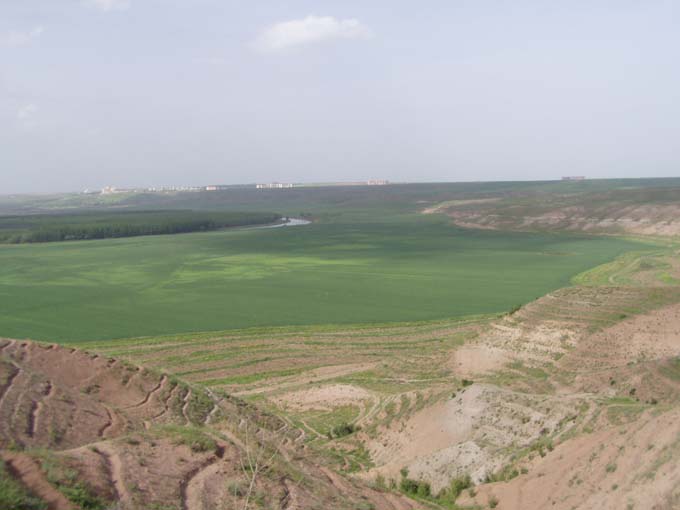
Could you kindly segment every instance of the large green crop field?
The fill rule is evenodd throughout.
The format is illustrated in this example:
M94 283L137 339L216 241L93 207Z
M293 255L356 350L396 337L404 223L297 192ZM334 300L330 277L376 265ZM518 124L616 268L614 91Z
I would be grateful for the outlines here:
M502 312L569 283L571 277L640 245L622 239L462 230L450 225L443 216L404 215L364 215L359 222L342 215L305 226L265 229L238 230L138 238L64 242L35 245L0 246L0 336L59 341L79 341L263 326L413 321Z

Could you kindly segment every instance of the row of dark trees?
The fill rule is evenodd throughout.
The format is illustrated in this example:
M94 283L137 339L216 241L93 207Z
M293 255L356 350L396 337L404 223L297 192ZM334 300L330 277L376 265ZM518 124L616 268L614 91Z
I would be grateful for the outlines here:
M0 218L0 242L11 243L33 243L113 238L184 233L215 230L232 227L272 223L280 219L280 215L273 213L247 212L207 212L185 211L152 211L148 212L125 213L57 215L44 215L20 218Z

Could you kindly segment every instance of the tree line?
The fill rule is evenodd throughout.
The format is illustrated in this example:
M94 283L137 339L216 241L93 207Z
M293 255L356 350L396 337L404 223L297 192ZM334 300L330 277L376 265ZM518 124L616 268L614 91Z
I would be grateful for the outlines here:
M16 244L131 237L149 235L159 235L218 230L224 228L273 223L281 218L280 214L263 212L208 212L186 211L153 211L131 212L106 213L90 213L14 216L0 217L0 242Z

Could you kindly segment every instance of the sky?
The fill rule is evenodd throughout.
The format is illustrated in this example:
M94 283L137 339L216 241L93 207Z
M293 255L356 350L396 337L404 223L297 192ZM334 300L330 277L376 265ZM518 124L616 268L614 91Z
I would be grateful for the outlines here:
M612 177L680 176L680 4L677 0L543 1L434 0L419 2L400 0L250 0L0 0L0 194L126 187L170 186L267 182L317 182L386 179L393 181L470 181L558 179L562 176Z

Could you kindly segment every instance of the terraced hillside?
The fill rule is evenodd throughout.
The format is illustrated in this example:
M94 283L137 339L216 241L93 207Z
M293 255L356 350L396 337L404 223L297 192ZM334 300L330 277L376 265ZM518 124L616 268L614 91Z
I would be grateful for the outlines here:
M377 492L360 483L342 478L306 452L302 435L282 421L232 397L180 382L175 378L106 357L52 345L2 340L0 364L0 507L4 509L46 508L53 509L169 509L186 510L226 508L347 508L410 509L416 506L401 496Z
M85 348L108 355L139 361L157 370L176 374L200 388L237 395L282 418L291 429L300 429L305 446L345 473L389 491L409 494L423 503L443 506L497 504L499 508L675 508L680 467L675 453L680 430L676 417L680 411L680 289L675 284L678 255L675 249L656 249L624 257L576 277L577 285L555 291L509 314L447 321L376 326L281 328L85 343ZM664 428L657 441L653 441L655 428Z

